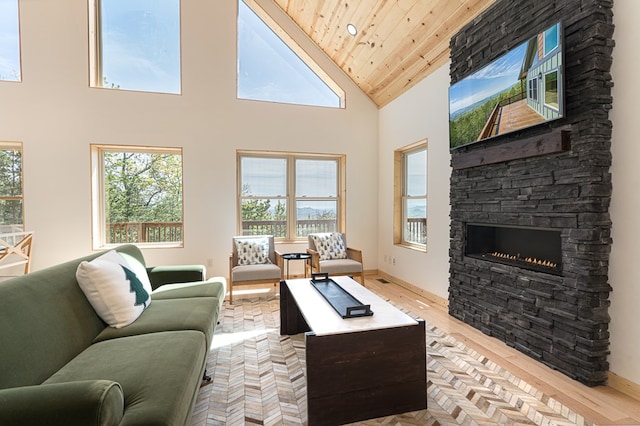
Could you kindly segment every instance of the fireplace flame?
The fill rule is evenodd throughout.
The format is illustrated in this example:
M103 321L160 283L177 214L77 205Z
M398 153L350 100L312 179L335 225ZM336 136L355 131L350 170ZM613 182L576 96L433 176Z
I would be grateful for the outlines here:
M516 255L498 252L494 252L489 255L497 258L502 259L517 261L521 261L532 264L538 266L546 267L551 268L557 268L558 265L555 263L547 260L543 260L531 257L522 258L518 253Z

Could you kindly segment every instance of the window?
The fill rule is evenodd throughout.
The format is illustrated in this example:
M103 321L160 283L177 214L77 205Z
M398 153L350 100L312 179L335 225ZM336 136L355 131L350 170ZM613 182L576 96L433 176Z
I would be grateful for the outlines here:
M91 86L108 88L167 93L180 93L180 0L89 0L90 26L90 48Z
M11 81L21 81L20 46L18 0L0 0L0 80Z
M238 152L238 163L239 235L258 235L267 234L283 240L305 239L309 233L320 232L342 231L344 220L344 174L345 156L281 153Z
M238 0L238 15L237 30L238 36L238 75L237 98L245 99L339 108L344 106L344 92L306 53L289 35L285 32L252 0Z
M396 151L394 155L394 170L395 188L394 203L394 243L426 251L427 225L427 141L425 140Z
M529 98L534 101L538 101L538 91L537 78L533 77L535 78L530 79L529 82Z
M545 74L544 79L544 87L545 105L546 105L557 110L559 108L558 99L558 71L556 70Z
M544 56L546 56L555 49L559 46L559 24L557 24L552 27L548 29L544 32L543 40L544 46Z
M0 142L0 229L4 232L16 232L24 230L23 205L22 144L15 142Z
M123 146L92 145L92 173L93 231L94 249L116 244L131 243L158 246L182 246L183 232L182 150L178 148L158 148Z

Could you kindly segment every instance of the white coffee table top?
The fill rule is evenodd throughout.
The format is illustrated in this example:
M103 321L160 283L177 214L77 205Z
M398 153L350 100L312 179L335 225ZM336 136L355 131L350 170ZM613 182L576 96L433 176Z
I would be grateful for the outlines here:
M310 283L310 279L295 279L286 281L290 292L294 297L299 309L309 326L316 335L325 335L405 326L417 324L417 321L410 317L352 279L346 276L329 277L332 279L363 304L369 304L374 313L372 316L343 319L315 288Z

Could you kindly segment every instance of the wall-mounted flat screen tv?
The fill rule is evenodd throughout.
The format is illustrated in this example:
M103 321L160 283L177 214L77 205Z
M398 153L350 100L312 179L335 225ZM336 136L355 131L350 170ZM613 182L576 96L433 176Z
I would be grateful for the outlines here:
M450 149L452 149L560 118L564 116L563 51L563 37L561 23L556 23L498 58L489 64L450 86L449 93Z

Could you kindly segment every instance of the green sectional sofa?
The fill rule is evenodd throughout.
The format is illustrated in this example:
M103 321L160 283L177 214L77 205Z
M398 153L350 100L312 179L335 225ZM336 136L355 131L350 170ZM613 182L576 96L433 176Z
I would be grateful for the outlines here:
M0 283L0 425L183 425L189 423L197 393L206 374L205 366L215 327L225 294L225 278L213 278L205 281L203 266L146 268L153 288L149 305L133 323L120 328L109 327L95 311L76 280L76 271L81 261L91 261L103 253L88 256L5 281ZM124 245L115 250L134 257L144 264L142 253L135 245Z

